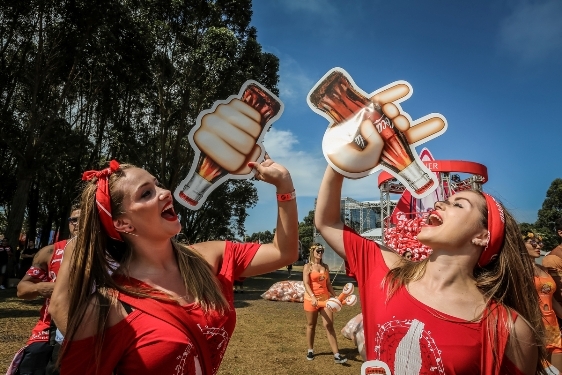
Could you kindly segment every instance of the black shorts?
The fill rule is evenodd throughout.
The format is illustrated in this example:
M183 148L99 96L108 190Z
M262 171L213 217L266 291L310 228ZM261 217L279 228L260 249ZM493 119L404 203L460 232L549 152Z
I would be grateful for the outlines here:
M24 353L15 375L53 375L58 374L58 370L55 369L55 364L57 360L59 345L52 346L47 342L37 342L31 344L24 349Z

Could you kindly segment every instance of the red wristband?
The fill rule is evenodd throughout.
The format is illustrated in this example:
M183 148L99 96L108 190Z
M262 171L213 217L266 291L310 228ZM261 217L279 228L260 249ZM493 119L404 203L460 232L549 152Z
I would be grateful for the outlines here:
M292 192L283 194L277 194L277 200L280 202L288 201L292 200L296 198L296 193L294 189Z

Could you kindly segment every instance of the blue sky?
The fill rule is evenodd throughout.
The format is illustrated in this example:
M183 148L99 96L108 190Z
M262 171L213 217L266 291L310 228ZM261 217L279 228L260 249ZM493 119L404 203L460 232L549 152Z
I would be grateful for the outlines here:
M390 1L364 0L345 1L327 0L254 0L252 24L258 29L258 40L265 51L275 54L280 60L280 97L285 105L285 112L265 138L266 149L273 159L287 166L293 177L297 193L300 221L312 208L326 164L320 147L328 122L308 107L306 97L309 90L332 67L342 67L364 91L371 92L396 80L407 80L413 87L413 96L400 105L414 120L432 112L441 113L448 120L448 128L445 134L424 144L437 159L469 160L488 166L489 182L484 185L484 190L500 198L520 221L534 222L551 181L562 176L562 107L559 89L562 85L562 0L527 1L511 0L458 2L441 0L411 1L400 0ZM260 200L246 221L246 233L274 229L276 222L275 188L256 181ZM345 180L343 195L360 200L378 200L377 173L359 180Z

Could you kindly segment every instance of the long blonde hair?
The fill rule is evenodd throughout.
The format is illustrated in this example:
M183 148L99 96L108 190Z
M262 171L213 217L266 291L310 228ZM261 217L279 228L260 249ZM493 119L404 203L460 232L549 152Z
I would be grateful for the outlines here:
M527 251L521 236L517 222L502 204L505 216L505 238L498 257L483 268L477 267L473 270L476 281L476 285L487 301L494 300L497 304L506 308L509 316L508 327L513 334L513 326L510 311L514 310L527 322L533 331L536 344L539 349L539 360L537 364L537 374L544 374L543 364L546 359L546 352L544 344L544 327L538 302L539 298L534 285L534 273L532 263L528 261ZM398 289L423 277L429 258L419 262L404 261L397 267L389 271L383 282L383 287L387 285L387 298L391 298ZM484 228L488 227L488 214L487 205L483 203L479 205L482 218L480 223ZM497 332L497 322L487 318L489 332ZM485 199L481 192L474 190L470 190L481 198L485 203Z
M99 366L104 337L105 327L111 305L116 303L116 291L141 298L168 299L161 292L159 297L155 297L152 290L141 289L121 285L114 280L109 271L114 266L112 260L120 264L119 270L128 278L127 265L133 251L127 242L116 241L107 236L102 226L96 206L96 179L86 183L81 196L81 212L79 232L75 249L70 262L69 302L68 321L66 340L72 341L90 304L94 301L96 308L96 339L95 358L96 366ZM229 305L223 293L220 285L209 263L194 249L171 240L179 269L186 291L203 310L213 309L223 313L229 309ZM125 192L120 189L119 181L126 176L126 171L134 166L127 164L121 164L118 170L109 176L109 187L111 199L111 209L114 217L118 217L124 211L122 206Z

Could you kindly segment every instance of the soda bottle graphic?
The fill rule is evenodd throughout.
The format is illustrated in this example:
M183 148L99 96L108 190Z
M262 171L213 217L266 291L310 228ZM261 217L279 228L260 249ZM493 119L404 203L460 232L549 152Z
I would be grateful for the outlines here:
M194 172L192 176L183 186L177 195L190 206L197 206L207 190L220 179L230 172L206 154L201 152ZM252 83L244 91L242 95L241 100L259 112L261 117L260 124L262 128L266 125L268 121L274 117L279 113L281 106L279 101L267 92L257 85Z
M334 71L310 94L309 98L312 105L328 115L334 122L331 127L333 128L356 116L361 115L370 121L384 142L380 160L380 164L402 177L415 192L420 196L435 184L433 180L419 164L413 154L404 134L395 127L391 119L386 116L378 103L374 103L356 90L345 75L340 71ZM367 140L361 135L359 128L353 138L352 146L357 149L362 150L368 145Z

